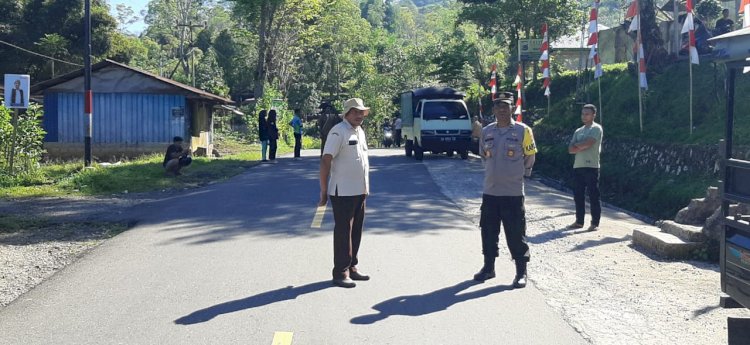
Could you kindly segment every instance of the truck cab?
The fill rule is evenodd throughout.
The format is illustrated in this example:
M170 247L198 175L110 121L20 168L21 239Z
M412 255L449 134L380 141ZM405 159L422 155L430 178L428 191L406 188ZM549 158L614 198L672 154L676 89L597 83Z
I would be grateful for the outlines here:
M418 160L422 160L425 152L440 153L445 153L450 156L457 152L463 159L467 159L471 143L471 117L464 101L464 94L451 88L442 88L433 87L412 90L401 94L402 133L405 144L406 157L414 156Z

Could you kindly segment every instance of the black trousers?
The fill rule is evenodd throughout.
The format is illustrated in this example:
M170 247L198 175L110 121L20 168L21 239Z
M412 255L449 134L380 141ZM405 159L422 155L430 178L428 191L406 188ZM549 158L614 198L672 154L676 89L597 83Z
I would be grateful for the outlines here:
M402 135L402 130L400 129L395 129L395 136L394 145L398 147L402 146L401 145Z
M575 184L574 189L574 197L576 209L576 223L580 224L584 224L586 207L585 202L586 202L585 193L588 191L591 213L591 224L599 226L601 215L601 210L599 184L599 180L600 172L598 168L575 168L574 171Z
M300 134L294 133L295 140L294 153L294 157L296 158L301 156L301 153L300 153L302 145L302 134Z
M526 222L525 215L524 196L495 196L483 194L481 209L480 223L482 240L482 248L484 256L496 257L499 255L499 236L501 224L504 230L508 247L512 257L517 262L528 262L531 258L526 236Z
M358 253L361 241L365 214L365 204L366 195L358 195L356 196L330 196L333 212L335 224L334 229L334 267L332 273L334 279L342 279L348 277L350 270L356 271L356 266L358 263Z
M270 139L269 142L269 160L274 160L276 159L277 147L277 139Z

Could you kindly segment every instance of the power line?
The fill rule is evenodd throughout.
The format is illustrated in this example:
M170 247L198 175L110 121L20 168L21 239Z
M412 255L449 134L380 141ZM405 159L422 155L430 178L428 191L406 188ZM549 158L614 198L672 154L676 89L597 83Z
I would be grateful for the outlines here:
M28 50L23 48L4 41L0 40L0 43L4 44L23 51L28 53L42 57L59 62L60 62L76 66L83 67L83 65L62 60L52 57L38 53Z

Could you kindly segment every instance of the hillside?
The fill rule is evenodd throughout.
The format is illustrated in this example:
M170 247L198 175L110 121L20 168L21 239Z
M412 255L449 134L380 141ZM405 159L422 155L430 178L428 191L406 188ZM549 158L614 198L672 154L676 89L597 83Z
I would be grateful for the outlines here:
M725 138L725 110L724 82L726 71L723 66L706 63L694 67L694 133L690 136L689 123L688 69L685 63L668 67L664 73L649 75L649 90L644 93L643 132L640 131L635 71L624 64L607 66L601 83L602 91L603 124L605 136L602 157L601 183L603 199L618 206L644 214L657 219L670 219L693 198L702 196L708 186L717 184L718 175L714 168L719 139ZM542 94L538 83L530 85L526 91L529 108L534 114L534 128L540 150L537 168L542 174L559 180L565 185L572 186L572 155L567 153L567 141L575 128L580 126L580 109L583 102L576 102L576 75L572 72L553 77L551 112L546 116L546 99ZM735 147L747 154L750 143L750 99L741 96L750 92L750 76L739 76L737 82L735 116ZM598 106L598 84L591 81L581 98Z

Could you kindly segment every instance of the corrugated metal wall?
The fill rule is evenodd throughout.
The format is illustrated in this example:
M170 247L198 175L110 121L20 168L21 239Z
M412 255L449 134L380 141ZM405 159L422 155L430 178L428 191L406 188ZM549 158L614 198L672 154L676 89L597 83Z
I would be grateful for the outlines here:
M174 136L186 136L186 119L189 115L189 111L186 107L186 101L184 95L115 93L94 93L93 116L93 143L125 143L170 142ZM51 122L57 121L57 142L83 142L84 136L83 93L47 93L45 97L45 104L57 104L56 114L52 113L53 109L45 109L45 117ZM55 129L52 124L45 130L50 131ZM55 135L48 135L47 139L53 139ZM173 112L181 107L182 111Z

